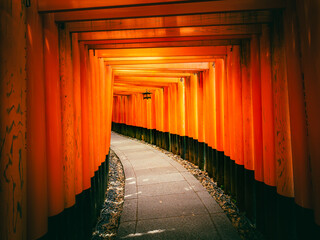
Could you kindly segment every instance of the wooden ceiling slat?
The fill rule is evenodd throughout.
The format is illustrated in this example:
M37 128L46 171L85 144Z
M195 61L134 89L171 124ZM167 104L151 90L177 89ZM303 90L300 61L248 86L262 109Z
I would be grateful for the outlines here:
M187 47L165 48L143 48L135 49L116 49L96 50L96 56L101 57L151 57L174 56L205 56L209 55L216 56L225 56L227 51L225 46L211 46L209 47Z
M238 39L231 39L229 40L215 40L193 41L171 42L144 43L120 44L95 45L88 45L89 50L90 49L120 49L139 48L145 48L166 47L171 47L202 46L218 46L235 45L239 45L242 41Z
M251 35L246 35L243 34L239 35L222 35L200 36L195 36L175 37L171 37L149 38L144 38L114 39L94 40L90 40L82 41L80 42L86 45L96 45L111 44L115 44L136 43L146 43L167 42L177 42L194 41L215 40L220 40L241 39L247 39L251 37Z
M260 11L230 12L220 13L216 13L192 15L173 16L144 18L124 19L116 19L104 20L88 21L70 22L66 24L71 32L86 32L119 30L140 29L165 28L180 27L205 26L216 25L252 24L257 23L267 23L272 21L272 12L268 10L262 10Z
M196 70L196 71L200 71L204 70L209 69L209 64L211 63L205 62L199 62L201 63L196 63L170 64L151 64L131 65L127 66L125 65L117 66L113 66L114 71L115 70L120 69L128 69L126 70L133 69L148 70L152 69L154 70L155 69L161 71L175 70L179 71L179 72L183 70L190 71L190 72Z
M165 2L165 3L185 1L186 0L120 0L122 1L116 0L76 0L53 0L55 1L49 0L42 0L38 2L39 11L41 12L45 11L45 12L49 11L51 12L64 10L81 9L99 8L114 7L126 6L131 5L154 4L161 3Z
M128 30L113 31L93 32L88 32L78 33L79 40L85 41L92 40L120 39L127 39L150 38L173 37L196 36L209 36L220 35L218 36L227 35L247 35L259 33L261 32L261 25L257 24L252 24L248 25L233 25L213 26L191 27L180 27L176 28L156 29L150 29Z
M113 70L114 76L124 76L147 77L186 77L191 75L191 73L175 72L177 73L159 71L137 70Z
M285 0L255 0L257 1L249 0L225 0L223 1L209 1L201 2L197 1L169 4L165 4L141 6L113 7L99 9L77 10L57 12L55 14L55 20L64 22L67 21L93 20L129 18L160 16L185 15L190 14L198 14L218 12L224 12L266 9L281 8L285 7ZM58 9L48 9L40 8L40 11L54 11Z

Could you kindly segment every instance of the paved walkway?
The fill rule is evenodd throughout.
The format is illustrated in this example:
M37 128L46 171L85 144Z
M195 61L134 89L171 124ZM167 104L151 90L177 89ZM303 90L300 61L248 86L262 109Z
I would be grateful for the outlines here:
M222 209L203 187L196 178L177 162L168 157L163 153L147 145L134 140L112 133L111 143L111 147L119 157L123 165L126 179L125 192L125 199L118 232L118 239L215 239L220 240L233 239L240 239L236 231Z

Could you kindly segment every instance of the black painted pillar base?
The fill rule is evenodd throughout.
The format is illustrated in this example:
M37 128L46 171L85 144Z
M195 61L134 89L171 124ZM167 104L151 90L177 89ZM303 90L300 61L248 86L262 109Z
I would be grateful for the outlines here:
M265 223L265 213L266 207L264 189L265 184L264 183L259 181L255 181L256 203L256 225L259 230L264 233L266 224Z
M209 145L207 150L208 154L207 161L208 159L207 170L208 174L212 179L213 175L213 167L212 158L212 154L213 152L211 147Z
M235 181L236 181L235 178L235 161L232 159L231 158L230 165L230 193L233 198L237 197L236 196Z
M224 176L223 180L224 184L224 191L228 194L230 194L231 185L230 180L230 161L231 163L230 157L226 156L224 156Z
M197 160L199 168L199 169L204 170L205 158L205 146L204 142L199 142L198 145L198 162Z
M197 139L194 139L194 164L198 166L199 166L199 162L198 158L199 154L199 143Z
M165 139L165 150L169 151L170 149L170 139L169 135L171 135L167 132L164 133Z
M277 204L276 213L277 235L277 239L286 240L292 240L297 239L296 232L295 234L296 225L296 221L294 211L295 213L295 204L293 198L285 197L278 194L277 195Z
M217 166L217 159L216 157L217 153L216 149L212 149L211 147L212 155L211 154L212 162L212 177L215 182L217 182L217 173L218 175Z
M251 220L251 222L255 223L255 211L256 207L255 205L256 201L255 192L255 186L254 171L245 169L244 173L245 181L245 208L247 217Z
M244 200L245 196L244 197L245 192L244 187L244 166L242 165L235 164L235 178L236 182L235 183L236 193L236 197L238 208L242 211L244 210L245 206Z
M186 136L181 136L181 158L185 160L186 160L187 143L187 141Z
M217 182L218 186L220 186L224 185L224 152L216 150L218 151L216 151L217 167Z

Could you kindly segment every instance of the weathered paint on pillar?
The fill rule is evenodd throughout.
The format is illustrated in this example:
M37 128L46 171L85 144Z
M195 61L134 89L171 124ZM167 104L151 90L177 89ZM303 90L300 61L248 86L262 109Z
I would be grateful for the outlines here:
M81 86L80 84L81 90L81 123L82 145L82 167L83 179L82 177L83 185L83 190L89 189L91 186L90 174L91 170L90 171L91 166L90 161L90 154L89 131L89 86L88 88L89 82L87 78L87 58L86 49L83 44L80 44L80 76Z
M225 76L224 61L223 59L217 59L215 62L215 69L216 67L215 75L216 73L215 80L215 86L216 106L216 126L217 148L218 151L224 151L224 147L223 142L224 142L223 138L224 134L224 94L223 96L224 90L224 81Z
M227 104L228 110L228 122L227 126L228 126L227 132L229 143L228 151L227 152L232 160L234 160L234 120L233 111L234 99L232 77L232 58L233 50L232 46L228 46L227 51L228 52L227 57L227 88L228 106Z
M69 208L75 204L75 182L74 159L74 97L72 65L71 56L71 43L70 34L67 28L59 29L59 39L60 83L61 105L61 113L62 135L63 164L64 190L64 196L65 208Z
M272 76L273 92L274 114L274 124L275 146L276 172L277 182L277 193L286 197L294 197L293 177L292 160L291 135L289 108L287 77L285 55L283 37L279 34L273 34L272 45ZM280 26L282 23L276 22L274 28L275 32L279 33L279 31L283 32Z
M45 97L45 90L43 46L43 30L42 17L38 14L37 3L28 8L26 13L27 17L27 59L26 63L27 75L27 132L27 185L27 235L28 239L37 239L43 236L47 232L48 224L47 176L46 141Z
M303 79L300 52L301 46L299 36L298 16L297 15L295 6L289 3L285 13L285 18L284 26L287 69L288 90L289 102L289 107L291 130L292 156L293 166L295 201L298 205L307 208L313 208L312 197L312 180L310 160L310 154L308 150L308 137L307 120L306 105L305 79Z
M253 113L253 119L254 153L254 159L255 179L263 183L263 161L262 128L262 123L261 100L261 82L260 77L261 79L260 70L260 51L258 38L256 35L252 35L250 43L250 74L252 85L252 91Z
M320 61L319 40L320 32L319 28L320 8L318 1L311 1L309 0L305 1L297 0L297 8L300 34L301 50L301 63L305 86L306 112L307 118L308 148L310 155L310 167L312 171L313 202L314 206L316 223L320 226L320 150L319 146L320 138L320 127L319 123L320 115L320 96L319 92L320 86L320 73L319 69Z
M60 91L59 68L59 53L58 30L54 20L53 14L48 14L44 16L44 59L46 86L46 119L47 141L48 180L48 204L49 216L53 216L58 214L64 210L64 194L63 171L62 133L61 118L61 104Z
M261 83L261 101L262 117L262 121L263 155L263 169L264 183L270 186L276 186L275 163L275 154L274 149L275 145L274 138L274 126L273 121L274 117L273 100L273 94L271 72L271 63L270 40L270 30L267 25L263 25L262 30L262 34L260 37L260 61Z
M191 75L190 80L190 103L191 113L189 116L190 119L192 119L191 124L191 137L194 139L198 140L198 73L195 73Z
M243 165L244 163L243 146L243 131L242 104L242 88L240 62L240 47L238 44L237 46L233 46L232 63L232 73L233 91L234 95L233 99L234 101L233 105L234 121L233 120L234 126L234 152L235 162L239 165Z
M26 65L26 26L25 22L26 18L26 14L24 2L20 1L10 1L10 4L1 4L0 15L1 13L0 30L0 77L0 144L0 197L1 201L0 208L0 229L1 239L7 240L14 239L26 239L27 213L27 194L26 189L27 185L26 156L26 138L26 73L25 69Z
M78 40L78 34L76 33L72 35L72 52L73 74L73 81L74 87L73 85L74 95L74 144L75 178L75 193L76 195L81 193L83 189L82 179L83 175L82 170L82 145L81 122L81 92L80 69L80 50Z
M254 147L253 124L253 114L252 83L252 79L250 76L250 42L247 40L243 41L241 46L242 48L241 66L242 78L242 101L243 123L244 149L244 163L245 169L250 170L254 170Z

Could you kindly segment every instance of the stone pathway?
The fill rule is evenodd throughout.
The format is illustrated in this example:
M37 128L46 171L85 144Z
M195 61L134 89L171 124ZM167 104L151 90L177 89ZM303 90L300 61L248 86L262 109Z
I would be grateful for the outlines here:
M120 239L208 239L235 240L240 239L238 234L221 208L197 180L182 166L161 152L151 147L112 132L111 147L120 159L123 165L125 174L125 198L117 237Z

